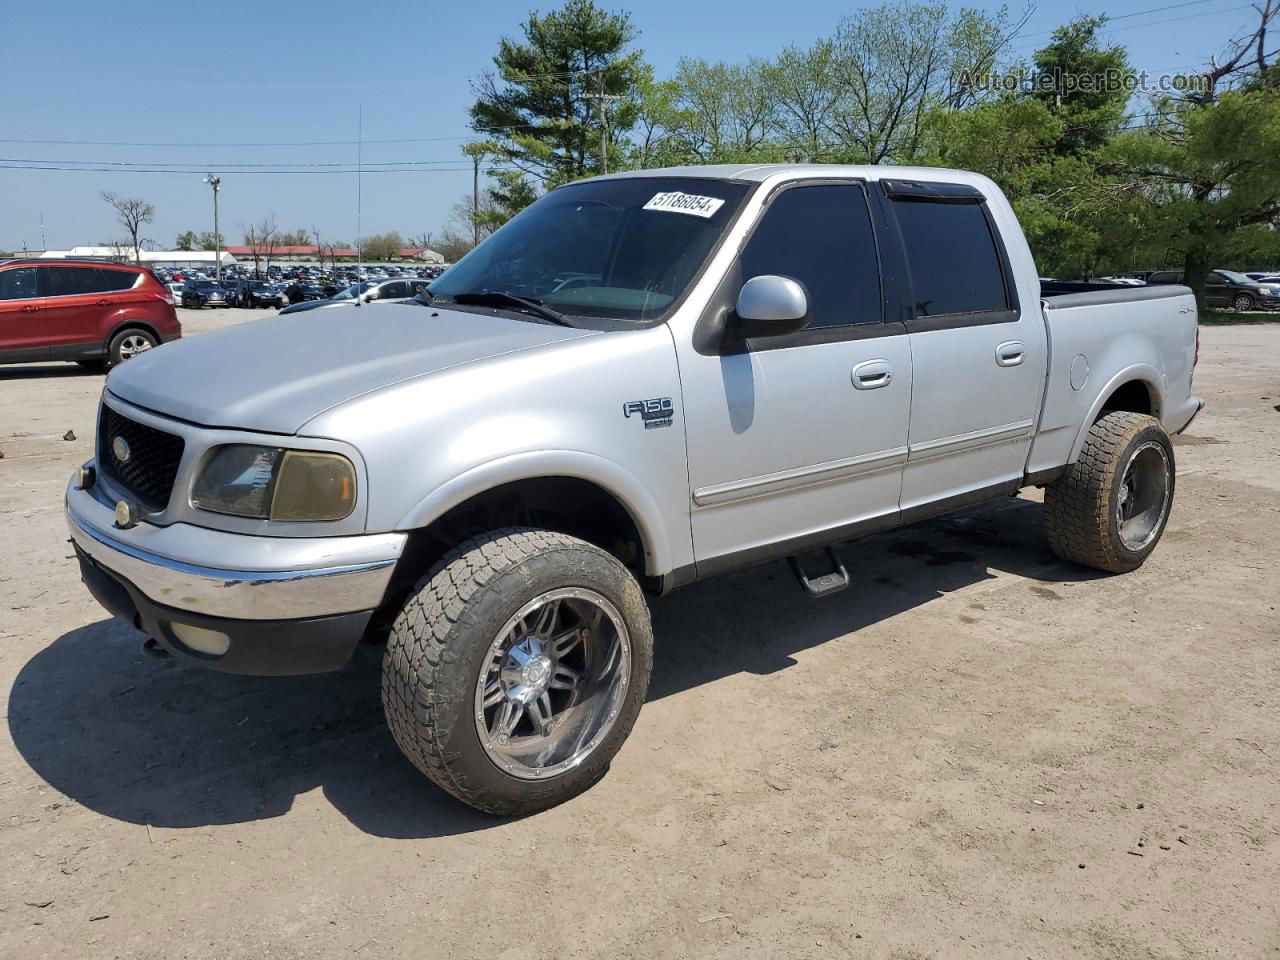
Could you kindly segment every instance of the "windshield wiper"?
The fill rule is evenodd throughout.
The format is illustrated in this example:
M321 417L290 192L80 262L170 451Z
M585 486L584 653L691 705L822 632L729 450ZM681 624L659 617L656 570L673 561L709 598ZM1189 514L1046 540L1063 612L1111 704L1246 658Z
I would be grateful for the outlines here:
M566 315L545 305L540 300L520 296L504 291L477 291L452 295L453 302L458 304L487 305L510 305L541 317L556 324L569 327L573 326Z

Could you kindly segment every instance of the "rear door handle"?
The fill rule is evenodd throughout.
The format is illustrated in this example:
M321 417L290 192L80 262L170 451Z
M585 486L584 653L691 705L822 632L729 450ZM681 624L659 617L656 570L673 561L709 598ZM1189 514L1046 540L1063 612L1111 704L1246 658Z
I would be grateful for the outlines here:
M892 382L892 370L888 361L884 359L874 359L857 364L852 370L852 382L854 387L859 390L875 389L887 386Z
M22 307L22 311L28 313L38 311L41 307L34 305L26 305Z
M105 306L110 304L112 302L109 300L104 298L99 300L95 303L100 306Z
M1005 341L996 346L996 361L999 366L1006 367L1016 366L1023 362L1025 355L1025 344L1020 341Z

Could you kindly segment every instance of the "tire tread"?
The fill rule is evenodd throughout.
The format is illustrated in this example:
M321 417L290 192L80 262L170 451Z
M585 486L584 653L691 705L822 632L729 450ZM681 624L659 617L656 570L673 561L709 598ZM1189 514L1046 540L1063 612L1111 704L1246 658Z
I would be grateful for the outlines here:
M1146 555L1135 561L1121 552L1119 543L1110 533L1110 499L1122 453L1137 434L1153 426L1163 430L1158 420L1150 416L1126 411L1112 411L1099 418L1090 429L1077 462L1071 466L1065 475L1045 488L1045 523L1051 550L1063 560L1113 573L1128 572L1140 564Z
M433 782L458 799L484 812L504 816L535 812L559 801L552 782L531 783L527 802L500 800L471 780L447 747L448 720L440 694L443 685L456 680L446 668L457 662L462 652L458 642L467 629L474 599L501 576L522 563L543 562L559 553L589 551L616 563L612 556L579 539L547 530L511 527L496 529L464 541L443 556L416 585L394 623L384 658L381 690L385 713L395 741L410 761ZM636 701L617 722L619 728L634 722L641 700ZM644 662L644 675L634 679L647 688L648 661ZM643 598L635 584L635 598L643 606Z

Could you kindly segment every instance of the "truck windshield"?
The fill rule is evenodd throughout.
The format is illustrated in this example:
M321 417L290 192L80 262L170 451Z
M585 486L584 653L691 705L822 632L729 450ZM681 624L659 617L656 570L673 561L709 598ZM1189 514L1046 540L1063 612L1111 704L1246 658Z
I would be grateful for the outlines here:
M564 186L547 194L501 228L431 285L431 294L440 301L471 294L504 293L535 300L567 315L637 321L659 319L684 292L739 208L751 185L743 182L699 178L647 177L592 181Z

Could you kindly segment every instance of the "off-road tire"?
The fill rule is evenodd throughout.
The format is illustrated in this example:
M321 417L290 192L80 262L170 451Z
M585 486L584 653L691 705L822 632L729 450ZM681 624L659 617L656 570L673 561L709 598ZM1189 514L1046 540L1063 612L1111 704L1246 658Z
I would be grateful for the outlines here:
M556 805L582 793L600 779L630 731L646 696L652 662L652 630L645 598L635 578L617 559L595 546L563 534L530 528L505 528L472 538L446 554L416 586L395 619L383 658L381 691L385 715L396 743L413 765L448 793L479 810L499 816L527 815ZM484 751L474 720L472 699L487 652L504 624L529 600L549 590L568 586L584 587L597 592L614 604L628 630L631 646L631 677L619 714L603 740L579 765L560 775L538 780L518 779L500 770Z
M1159 421L1151 416L1115 410L1102 416L1091 427L1077 462L1069 467L1066 474L1045 488L1044 513L1050 548L1062 560L1113 573L1129 572L1141 565L1159 542L1168 519L1169 509L1165 510L1154 536L1140 551L1129 550L1120 539L1116 517L1116 500L1123 479L1118 473L1136 448L1153 440L1163 445L1168 459L1168 502L1172 503L1175 478L1173 449L1168 435Z

